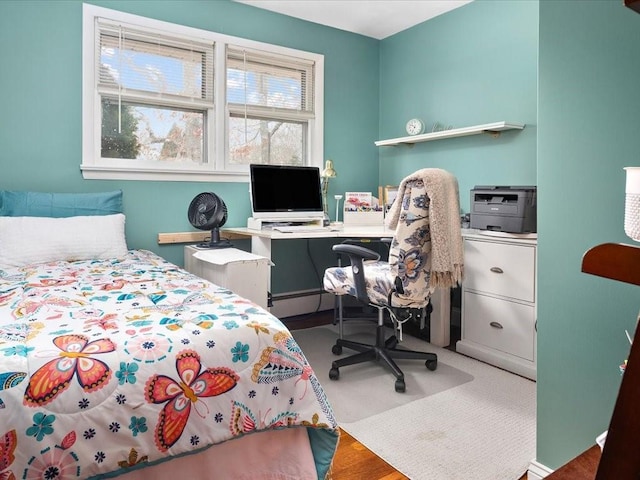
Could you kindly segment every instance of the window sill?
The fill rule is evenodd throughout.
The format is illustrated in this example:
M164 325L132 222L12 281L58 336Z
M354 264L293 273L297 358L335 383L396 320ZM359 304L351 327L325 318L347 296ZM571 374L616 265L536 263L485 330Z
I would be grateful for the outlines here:
M83 165L81 168L82 174L84 179L96 180L122 180L145 181L172 181L195 182L249 182L249 172L209 172L169 169L165 170L157 169L129 168L129 169Z

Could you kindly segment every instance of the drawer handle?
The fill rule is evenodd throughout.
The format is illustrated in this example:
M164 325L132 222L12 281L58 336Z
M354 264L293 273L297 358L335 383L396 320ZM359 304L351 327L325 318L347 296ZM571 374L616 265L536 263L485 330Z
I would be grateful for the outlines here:
M491 272L501 274L505 272L499 267L491 267L490 270Z
M491 323L490 321L490 326L498 329L502 329L504 328L499 322L493 321Z

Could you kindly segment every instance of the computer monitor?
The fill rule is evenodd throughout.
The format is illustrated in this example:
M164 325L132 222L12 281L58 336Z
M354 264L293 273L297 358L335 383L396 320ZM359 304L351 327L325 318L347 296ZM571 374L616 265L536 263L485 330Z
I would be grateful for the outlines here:
M255 164L250 164L250 191L252 211L252 216L257 219L302 221L307 220L323 219L323 208L321 192L320 168L313 167Z

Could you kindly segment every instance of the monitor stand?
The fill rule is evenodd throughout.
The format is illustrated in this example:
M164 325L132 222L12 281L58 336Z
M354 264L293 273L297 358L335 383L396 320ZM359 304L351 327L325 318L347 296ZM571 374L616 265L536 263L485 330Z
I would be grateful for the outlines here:
M323 218L303 218L305 217L297 218L275 219L257 219L253 217L249 217L247 221L247 228L254 230L268 230L282 226L296 226L300 225L311 228L315 227L319 228L323 228Z

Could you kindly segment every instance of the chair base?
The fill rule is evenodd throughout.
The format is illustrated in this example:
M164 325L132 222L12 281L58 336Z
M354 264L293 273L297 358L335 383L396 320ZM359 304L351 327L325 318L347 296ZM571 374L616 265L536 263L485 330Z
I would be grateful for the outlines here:
M395 335L385 339L385 326L378 324L376 331L376 343L373 345L342 339L338 339L332 350L333 354L340 355L343 347L357 351L358 353L332 362L332 367L329 373L329 378L336 381L339 377L339 368L345 366L371 361L383 361L386 366L389 367L396 378L395 386L395 390L400 393L405 392L406 388L403 372L397 365L393 358L402 359L416 359L425 360L425 366L432 371L437 368L437 355L433 353L401 349L397 347L398 341Z

